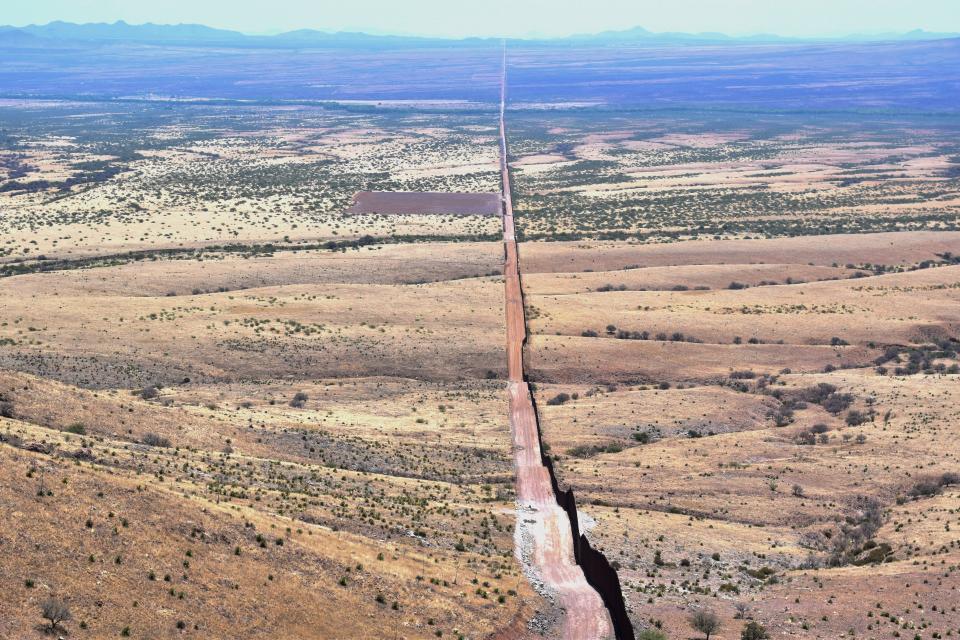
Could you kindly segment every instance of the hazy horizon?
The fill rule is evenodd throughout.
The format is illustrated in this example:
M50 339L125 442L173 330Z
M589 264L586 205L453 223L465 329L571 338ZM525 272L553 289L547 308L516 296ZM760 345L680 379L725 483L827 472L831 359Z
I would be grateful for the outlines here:
M266 35L301 29L328 31L354 31L378 34L459 38L468 37L555 37L641 27L653 32L720 33L736 37L764 34L803 38L827 38L854 35L876 35L921 30L935 32L960 32L960 6L949 0L918 0L914 2L850 0L811 0L803 4L754 0L734 0L721 3L692 0L679 0L667 6L652 1L600 0L587 7L573 0L530 0L517 7L504 0L475 4L449 3L438 0L416 0L400 4L374 0L359 0L350 4L318 7L302 0L279 0L268 6L237 6L224 0L189 1L173 0L160 6L97 0L80 5L66 0L42 0L9 8L0 16L0 23L18 27L60 21L80 23L111 23L120 20L132 24L197 24L255 35Z

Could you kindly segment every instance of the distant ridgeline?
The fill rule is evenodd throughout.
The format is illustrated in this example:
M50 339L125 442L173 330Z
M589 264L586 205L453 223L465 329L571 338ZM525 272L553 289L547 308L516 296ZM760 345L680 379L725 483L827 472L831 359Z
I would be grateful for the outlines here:
M170 101L187 99L277 102L313 101L322 102L378 101L421 100L497 103L501 40L489 38L448 39L301 30L270 36L254 36L196 25L75 24L56 22L40 26L0 27L0 97L113 99L139 97ZM780 110L845 110L955 112L960 108L960 35L922 32L842 39L814 42L767 35L736 39L720 34L654 33L638 28L549 40L510 40L511 108L549 104L593 104L608 108L659 109L680 107ZM671 47L669 70L658 50ZM379 51L375 70L369 64L369 51ZM267 78L259 71L268 65L273 71ZM243 50L243 64L238 64L238 50Z

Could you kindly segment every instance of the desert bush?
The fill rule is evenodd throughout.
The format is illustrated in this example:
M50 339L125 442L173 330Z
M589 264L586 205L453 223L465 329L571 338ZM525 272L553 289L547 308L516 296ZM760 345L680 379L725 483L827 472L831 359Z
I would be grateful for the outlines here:
M941 488L951 485L960 484L960 474L948 472L938 476L934 476L918 479L908 492L910 496L916 498L927 497L935 495Z
M832 537L828 562L829 566L842 566L856 560L858 554L865 548L870 549L869 542L873 536L883 523L883 508L879 501L873 498L865 496L857 496L853 503L853 511L846 516L840 528L840 532Z
M154 433L150 432L144 435L141 441L145 445L153 447L157 447L170 448L172 445L171 441L167 438Z
M821 401L821 406L830 413L837 414L845 410L852 404L854 398L851 394L835 393L836 392L830 394Z
M749 621L744 627L741 632L741 640L766 640L770 637L766 629L760 624L754 621Z
M821 404L827 397L836 392L836 387L828 383L819 383L814 387L810 387L802 390L799 395L802 400L811 403Z
M562 392L547 400L547 405L554 406L562 405L570 400L571 396L564 392Z
M688 619L689 625L695 630L705 635L706 640L709 640L710 636L721 628L721 622L718 616L711 611L707 610L701 610L693 613Z
M850 410L846 416L845 421L848 426L858 426L870 421L870 414L862 412L858 410Z
M603 453L619 453L624 449L619 443L610 443L606 445L579 445L568 450L567 454L573 457L582 458L588 458Z
M52 597L43 601L40 606L42 617L48 621L49 625L49 632L54 632L61 623L71 619L71 613L69 607L65 601Z
M787 406L783 406L778 409L773 416L775 425L777 427L783 427L788 425L793 422L793 410Z
M296 408L302 408L305 406L308 399L308 395L302 391L298 391L294 396L289 403L289 406Z

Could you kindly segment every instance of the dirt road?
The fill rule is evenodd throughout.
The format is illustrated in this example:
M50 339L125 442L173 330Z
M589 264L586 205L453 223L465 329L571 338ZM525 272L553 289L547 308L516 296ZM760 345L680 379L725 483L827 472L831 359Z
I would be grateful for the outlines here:
M506 52L504 52L500 112L500 161L502 178L508 371L509 405L516 476L518 515L516 534L517 552L530 577L539 583L564 611L560 636L568 640L612 638L612 626L606 609L599 595L587 582L582 571L575 561L572 533L566 514L556 502L548 470L543 466L539 441L539 429L529 388L523 377L523 346L526 336L517 247L515 236L505 129L506 75Z

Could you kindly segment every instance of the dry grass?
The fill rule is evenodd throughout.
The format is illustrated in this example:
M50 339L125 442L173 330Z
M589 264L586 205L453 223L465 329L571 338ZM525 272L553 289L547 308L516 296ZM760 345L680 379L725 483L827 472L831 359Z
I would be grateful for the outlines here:
M686 617L695 606L715 609L725 623L719 638L739 638L738 602L777 637L879 637L957 633L960 621L954 605L960 562L956 485L917 498L918 481L960 471L956 440L958 375L934 372L934 364L955 365L957 358L930 356L930 372L893 376L895 366L906 367L906 354L885 362L886 375L878 374L872 361L890 344L920 350L935 340L957 339L960 272L956 266L906 270L945 251L957 251L954 236L881 235L819 240L819 252L811 239L686 243L658 246L525 244L519 253L533 273L524 280L533 336L529 342L532 374L550 382L536 386L545 439L564 483L576 489L583 525L594 544L618 563L628 603L638 627L660 623L671 638L690 635ZM842 265L868 262L899 267L904 271L853 279ZM671 291L673 284L711 286L735 275L750 288ZM650 330L653 340L618 339L607 333L607 324L631 331ZM658 341L656 332L681 332L702 342ZM626 291L596 291L600 283L627 283ZM697 263L709 251L709 265L671 268L662 265ZM811 393L821 382L830 385L831 399ZM783 284L789 274L803 272L805 284ZM851 411L866 416L862 425L850 424ZM780 285L757 286L756 278L778 280ZM597 330L597 337L580 337L582 329ZM748 344L750 336L762 337L768 344ZM852 367L824 372L825 365ZM604 273L583 272L596 264ZM849 344L829 344L833 336Z
M359 190L492 192L498 189L495 128L482 119L451 115L431 118L429 128L421 114L353 114L309 108L269 108L248 110L203 108L185 115L176 109L149 109L132 113L122 106L113 106L98 119L71 120L68 115L57 130L48 132L49 120L27 115L15 151L0 150L0 182L6 182L5 162L17 162L16 184L50 186L5 190L0 197L5 214L0 223L0 257L32 259L40 256L66 258L122 252L239 243L323 241L364 236L491 236L499 231L498 219L480 215L436 215L399 218L379 215L344 215ZM47 105L52 114L73 113L75 104Z
M534 593L514 557L513 473L502 382L487 379L488 371L502 369L502 282L496 273L500 248L493 243L374 246L346 253L323 251L249 259L169 260L4 278L1 395L11 417L0 424L0 496L16 524L0 541L4 558L0 636L40 637L39 602L50 593L68 600L74 617L64 625L73 636L115 637L129 626L131 637L168 637L183 634L230 638L275 636L368 638L481 637L520 632L535 615L552 619L550 604ZM37 496L41 480L52 495Z
M502 281L498 276L463 278L497 272L489 266L498 254L495 244L464 250L464 263L441 257L461 252L460 245L384 249L384 254L365 248L366 259L347 254L307 255L299 266L283 260L277 265L252 266L236 257L213 263L208 277L207 262L165 261L143 271L127 286L130 267L119 266L69 274L61 281L59 273L1 280L0 288L6 289L0 311L9 321L0 330L0 337L15 342L0 349L0 364L84 386L136 387L192 381L225 382L280 378L383 375L444 380L479 378L503 369L502 346L496 336L502 324ZM210 293L185 292L189 282L205 283L204 291L245 278L275 282L286 277L295 283ZM404 264L421 262L410 273L426 284L404 284ZM184 294L175 296L155 295L165 289ZM241 267L229 274L231 263Z

